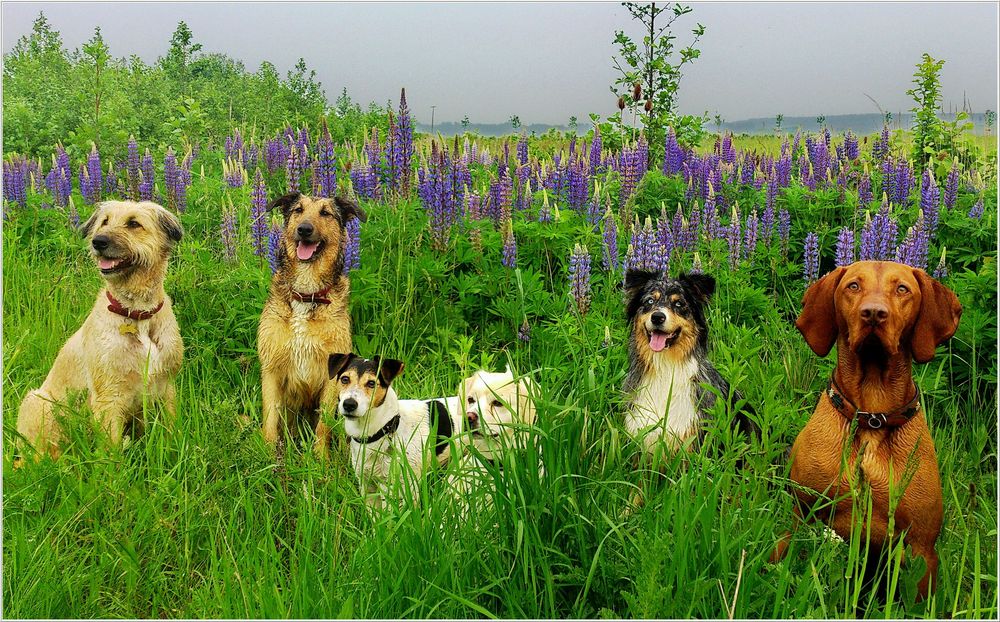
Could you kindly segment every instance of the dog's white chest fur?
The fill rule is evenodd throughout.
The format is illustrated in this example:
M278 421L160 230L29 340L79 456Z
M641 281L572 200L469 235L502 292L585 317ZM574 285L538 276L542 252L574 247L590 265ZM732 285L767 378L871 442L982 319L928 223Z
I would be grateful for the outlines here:
M692 358L676 364L663 356L656 358L654 365L644 375L632 399L631 407L625 418L626 428L633 437L640 438L648 451L661 439L674 451L697 431L698 415L696 390L698 362Z

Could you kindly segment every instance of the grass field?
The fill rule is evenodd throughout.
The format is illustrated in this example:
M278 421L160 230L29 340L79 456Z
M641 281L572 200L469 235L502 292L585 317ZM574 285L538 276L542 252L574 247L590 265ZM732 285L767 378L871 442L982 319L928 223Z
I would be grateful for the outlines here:
M401 358L408 368L396 387L402 398L454 394L461 379L480 367L502 369L506 362L541 385L537 449L485 477L476 494L491 498L493 506L462 519L440 480L426 481L421 505L370 516L342 455L327 465L294 448L277 457L263 442L258 429L261 407L255 335L271 272L247 247L245 214L241 215L242 244L236 263L224 264L218 247L219 190L197 179L167 283L187 350L178 382L179 421L169 430L153 408L146 433L123 448L106 448L94 434L84 408L66 418L71 444L61 459L12 470L13 437L18 404L26 391L40 384L60 347L86 316L102 281L62 211L31 208L17 213L3 226L3 617L458 617L699 617L997 617L996 382L978 379L974 355L971 384L956 385L951 344L915 372L937 448L945 499L939 590L929 602L913 603L920 563L893 564L883 580L897 596L883 606L855 578L864 543L829 540L816 525L800 529L788 559L775 567L766 562L776 537L791 521L785 453L812 410L833 362L815 358L793 326L802 290L801 275L776 269L774 259L762 259L754 269L769 285L749 289L746 275L718 268L719 288L711 308L712 360L760 412L764 432L741 471L723 425L710 430L706 450L675 458L658 473L638 468L621 424L626 335L618 277L595 271L592 308L585 318L574 312L565 294L565 245L530 223L514 223L520 242L518 271L499 269L499 233L484 230L482 257L464 237L444 256L429 253L425 215L416 202L371 205L362 237L362 267L351 274L355 351ZM516 340L517 322L497 319L531 317L531 341ZM632 514L624 510L639 485L646 489L646 505ZM707 272L725 263L723 252L705 257ZM586 236L595 236L568 211L562 216ZM993 347L961 335L967 348Z

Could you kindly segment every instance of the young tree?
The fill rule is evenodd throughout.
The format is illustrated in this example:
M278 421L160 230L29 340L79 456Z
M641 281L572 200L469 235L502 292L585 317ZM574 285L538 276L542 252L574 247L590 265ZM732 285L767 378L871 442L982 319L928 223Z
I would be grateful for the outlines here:
M94 102L93 123L94 142L100 147L100 124L101 102L104 91L102 84L102 78L110 56L108 47L104 41L98 25L92 38L81 47L85 59L92 67L92 73L91 94Z
M705 32L705 27L698 23L691 31L693 39L688 46L675 51L676 37L671 29L679 18L690 13L693 9L679 4L667 5L652 3L624 2L623 6L628 10L632 18L641 25L644 33L641 43L637 43L622 31L616 31L614 42L619 48L619 58L614 59L615 68L620 75L610 89L635 117L642 117L651 150L662 150L667 124L676 123L676 104L683 67L700 56L700 52L695 46ZM619 113L617 120L619 127L626 122ZM700 122L696 127L700 134Z

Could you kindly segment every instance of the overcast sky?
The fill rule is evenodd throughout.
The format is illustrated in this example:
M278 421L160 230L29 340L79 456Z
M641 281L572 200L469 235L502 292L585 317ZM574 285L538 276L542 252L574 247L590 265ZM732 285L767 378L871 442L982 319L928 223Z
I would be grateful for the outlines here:
M254 71L264 59L272 61L283 75L301 57L315 70L331 102L345 85L355 101L397 102L400 86L406 87L409 105L421 121L430 122L430 106L436 105L436 121L459 121L466 113L473 122L503 122L515 113L523 122L564 123L574 114L584 123L588 112L613 113L615 99L607 89L615 75L611 61L615 29L638 34L620 3L342 3L69 3L3 2L3 51L9 51L42 10L72 50L89 38L98 24L115 57L136 54L149 63L164 54L177 21L185 20L206 52L226 52ZM693 2L694 12L677 21L678 44L685 45L697 21L708 29L699 46L703 55L685 70L679 101L681 112L720 114L727 120L761 117L877 112L866 93L888 111L906 111L911 105L906 92L923 51L946 61L942 74L944 102L961 106L964 91L974 110L997 109L997 3L825 3Z

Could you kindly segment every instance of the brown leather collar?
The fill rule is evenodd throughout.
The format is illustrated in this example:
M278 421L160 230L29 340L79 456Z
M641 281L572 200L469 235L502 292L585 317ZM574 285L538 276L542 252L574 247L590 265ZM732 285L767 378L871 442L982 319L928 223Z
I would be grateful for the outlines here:
M294 291L290 292L293 298L301 302L319 304L331 304L331 300L325 296L331 291L332 287L328 287L315 293L305 294Z
M913 398L901 407L891 412L867 412L859 409L845 397L833 377L831 377L826 394L834 408L849 421L856 419L861 427L874 430L884 428L898 427L910 421L920 411L919 396L919 388L914 385L915 393Z
M107 290L106 295L110 303L107 308L111 312L130 319L137 320L145 320L149 319L159 311L163 306L165 301L161 301L156 307L151 310L141 310L127 309Z

